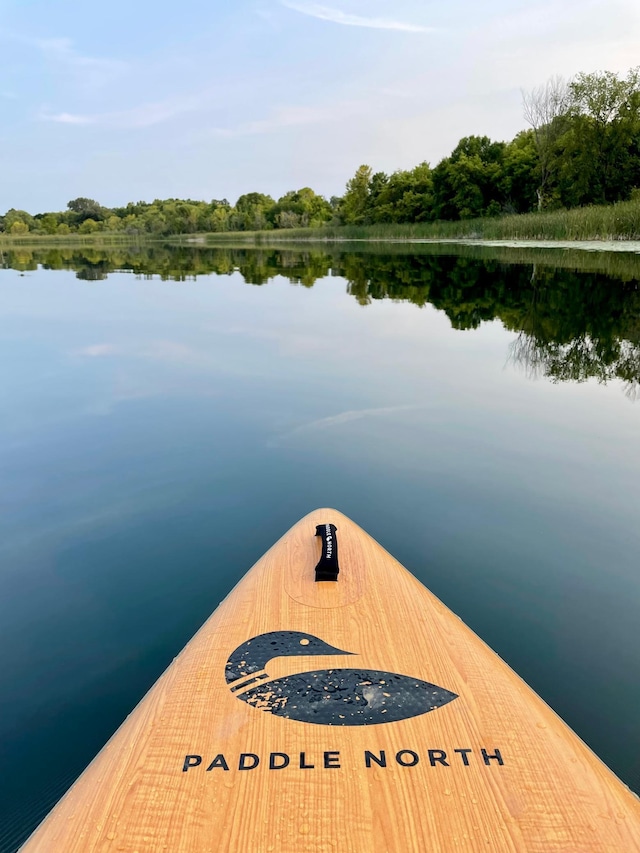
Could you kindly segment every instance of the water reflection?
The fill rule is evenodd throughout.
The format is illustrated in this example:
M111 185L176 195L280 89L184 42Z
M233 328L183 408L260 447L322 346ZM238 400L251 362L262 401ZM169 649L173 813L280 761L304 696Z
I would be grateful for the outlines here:
M608 256L588 253L512 251L497 258L490 253L449 247L412 247L410 255L402 247L369 248L365 251L333 249L292 249L203 248L138 245L114 249L60 248L37 251L24 249L0 253L0 268L15 269L25 273L41 266L50 270L75 270L78 280L103 281L114 271L127 271L139 276L182 282L207 274L223 275L239 272L247 284L264 285L281 275L294 284L309 287L329 275L346 279L348 292L363 306L382 299L410 302L420 307L430 304L446 314L454 330L474 329L486 321L500 320L506 329L519 333L508 354L508 361L522 369L530 378L547 377L553 381L622 380L628 398L637 398L640 379L640 259L633 255Z

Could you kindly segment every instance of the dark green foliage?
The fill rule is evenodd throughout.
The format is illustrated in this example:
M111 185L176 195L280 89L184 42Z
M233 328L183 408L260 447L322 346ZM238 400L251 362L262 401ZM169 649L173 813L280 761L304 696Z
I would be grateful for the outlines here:
M436 168L434 175L436 190L435 202L436 218L462 219L473 218L485 215L497 215L503 211L505 199L504 185L504 155L507 144L499 142L493 142L487 137L472 136L461 139L449 158L442 161ZM451 215L443 215L444 210Z
M372 171L369 165L361 165L356 171L355 175L347 182L346 191L339 209L339 215L342 222L346 224L365 224L370 221L368 216L370 208L370 186L372 178Z
M109 212L97 202L91 199L80 197L79 198L69 201L67 206L69 211L73 214L73 223L80 225L86 220L91 219L94 221L102 221Z
M537 203L537 177L536 173L537 159L537 153L532 131L522 131L504 149L502 164L503 174L501 184L503 213L523 213L535 210Z
M371 178L367 215L370 222L419 222L432 220L434 211L433 186L432 172L427 162L423 162L410 171L397 171L388 177L383 173L377 173Z
M232 217L230 230L245 230L249 231L260 230L266 230L272 226L268 217L276 203L270 196L255 192L240 196L236 203L235 211Z
M561 203L568 207L593 203L607 203L629 199L632 188L640 184L640 70L634 69L623 79L610 72L578 75L571 83L566 131L557 142L555 171L557 175L557 190Z
M270 209L269 218L275 228L319 227L333 218L333 211L330 203L323 197L317 194L310 188L306 187L296 191L291 191L287 193Z

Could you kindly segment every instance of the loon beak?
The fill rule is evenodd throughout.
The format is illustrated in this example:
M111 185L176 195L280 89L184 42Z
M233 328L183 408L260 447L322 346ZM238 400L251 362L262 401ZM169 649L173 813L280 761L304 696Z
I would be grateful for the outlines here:
M357 655L357 653L353 653L349 651L339 649L336 647L328 647L331 651L321 652L317 653L320 654L343 655Z

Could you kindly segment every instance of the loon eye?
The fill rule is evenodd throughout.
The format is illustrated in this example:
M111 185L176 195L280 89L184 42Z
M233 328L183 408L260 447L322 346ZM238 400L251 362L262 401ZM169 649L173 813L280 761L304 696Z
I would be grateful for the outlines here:
M305 638L300 640L300 645L305 646L309 645L310 642L309 639Z

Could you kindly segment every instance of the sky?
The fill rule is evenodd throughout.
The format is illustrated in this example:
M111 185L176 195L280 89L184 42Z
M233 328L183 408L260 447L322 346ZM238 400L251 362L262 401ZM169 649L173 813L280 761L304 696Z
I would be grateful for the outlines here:
M427 161L434 165L451 151L462 136L477 134L508 140L524 127L520 92L542 84L550 77L605 69L624 74L640 61L640 3L636 0L447 0L446 4L423 0L285 0L111 0L99 3L82 0L0 0L0 213L14 206L32 213L64 209L70 199L85 195L107 206L168 197L235 200L244 192L261 191L276 197L307 185L328 197L340 194L360 163L388 173Z

